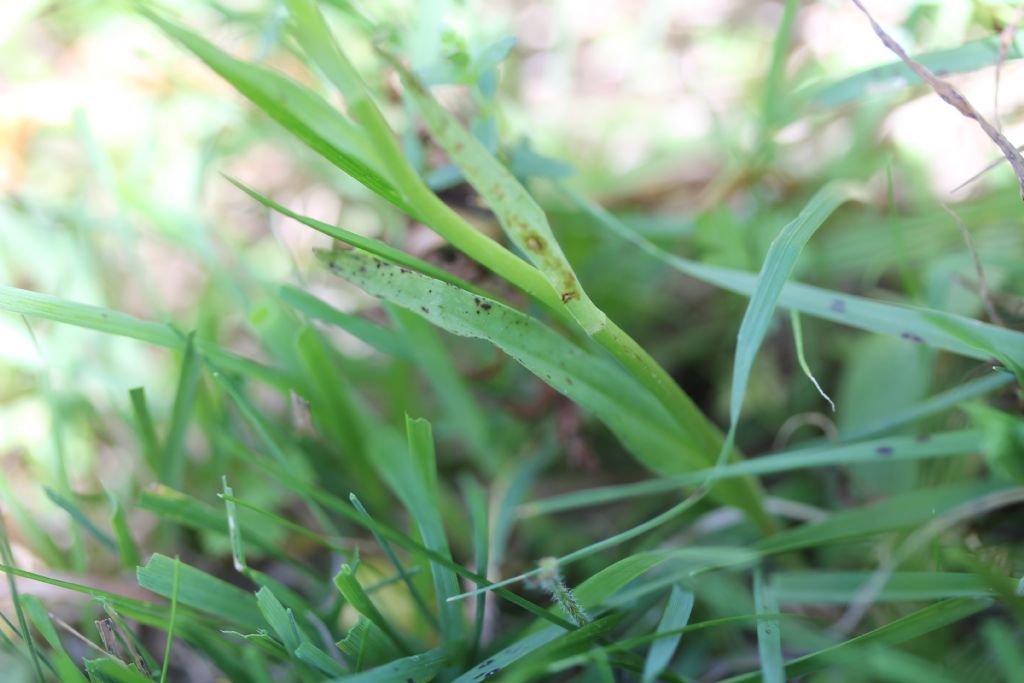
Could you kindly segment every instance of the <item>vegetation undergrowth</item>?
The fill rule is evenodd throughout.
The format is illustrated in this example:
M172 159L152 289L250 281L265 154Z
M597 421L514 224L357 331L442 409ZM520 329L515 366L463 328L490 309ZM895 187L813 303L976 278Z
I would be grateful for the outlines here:
M88 269L105 293L89 302L49 293L28 275L0 288L0 311L44 361L21 364L1 386L6 424L18 419L10 398L31 391L51 412L51 471L0 481L0 563L8 582L0 607L0 667L12 680L309 682L644 681L1018 681L1024 668L1021 544L1014 519L1024 501L1024 306L1024 237L1013 179L996 173L951 212L918 177L921 170L875 136L886 115L911 99L933 97L913 73L976 71L1022 58L1011 30L1001 51L986 37L843 77L794 58L800 3L786 0L748 110L714 136L724 160L680 214L628 199L603 205L588 190L627 181L551 158L505 136L517 110L500 85L519 64L514 39L451 30L448 17L474 16L463 3L421 3L404 15L342 1L284 0L265 13L209 4L222 26L260 37L260 51L243 59L166 8L145 4L132 15L230 85L252 108L244 131L223 132L225 149L267 137L284 146L297 168L341 198L336 222L295 207L253 178L204 162L199 183L232 195L236 207L303 234L301 254L277 234L271 249L290 252L287 268L266 268L273 256L218 242L195 215L183 217L117 173L82 121L78 133L119 215L108 227L135 280L104 273L103 242L91 224L67 244L90 244ZM182 313L164 310L153 291L170 269L146 273L131 236L134 220L153 223L198 258L212 274ZM85 370L79 393L53 358L86 338L106 349L97 361L104 406L89 405L94 379ZM844 123L853 142L803 174L794 149ZM120 468L78 468L73 450L81 445L124 453ZM48 352L35 335L44 320L89 330ZM12 195L3 212L26 225L55 209ZM65 533L54 536L39 510L57 511ZM28 262L54 247L22 238ZM1010 21L996 8L973 23ZM152 372L173 357L173 380ZM133 367L159 387L137 385Z

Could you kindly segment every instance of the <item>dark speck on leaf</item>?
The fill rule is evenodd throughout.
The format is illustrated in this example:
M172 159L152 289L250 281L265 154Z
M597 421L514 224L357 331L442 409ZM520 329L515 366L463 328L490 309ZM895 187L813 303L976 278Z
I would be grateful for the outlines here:
M424 306L421 306L421 308L422 312L427 313L429 313L429 311L428 307Z
M893 455L893 448L889 446L880 446L876 448L876 454L883 457L887 457Z
M917 335L909 332L901 332L901 338L917 343L924 344L924 339Z
M831 310L838 313L846 313L846 302L837 298L832 300L830 307Z
M403 267L400 267L400 272L405 273L411 273L411 271L410 270Z
M930 435L926 434L921 434L915 437L915 441L919 443L927 443L930 439Z
M483 310L489 310L492 308L492 304L485 302L481 304L481 308L483 308Z

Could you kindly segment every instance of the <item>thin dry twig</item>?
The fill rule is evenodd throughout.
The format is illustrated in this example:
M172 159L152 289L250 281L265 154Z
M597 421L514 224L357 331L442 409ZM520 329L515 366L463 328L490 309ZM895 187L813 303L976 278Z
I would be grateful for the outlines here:
M898 43L893 40L876 21L860 0L852 0L870 22L875 33L886 47L895 54L912 70L930 86L939 97L966 117L975 120L985 133L996 145L1011 165L1021 188L1022 199L1024 199L1024 156L1003 134L989 123L967 99L964 95L948 82L938 78L928 69L911 58Z
M997 312L988 288L981 262L969 232L957 214L945 204L940 202L942 207L958 226L968 250L972 258L978 281L978 288L983 305L990 320L994 324L1005 327L1005 323Z
M999 99L1001 75L1001 71L1010 47L1021 21L1024 17L1024 1L1017 8L1009 23L1001 30L999 52L995 70L995 82L993 108L993 113L997 130L1002 130L999 112Z

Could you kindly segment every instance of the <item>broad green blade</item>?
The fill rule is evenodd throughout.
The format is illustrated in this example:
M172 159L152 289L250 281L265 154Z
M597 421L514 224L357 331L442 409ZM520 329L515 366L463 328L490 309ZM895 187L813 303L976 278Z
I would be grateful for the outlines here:
M451 553L447 536L440 513L440 503L437 485L437 472L432 431L428 421L406 417L407 446L393 431L381 429L377 434L374 463L380 475L402 502L416 524L425 547L450 560ZM453 643L465 638L465 626L460 607L447 599L459 592L457 576L446 566L431 562L431 569L440 618L440 625L444 642Z
M416 78L406 72L403 78L434 139L441 145L496 214L506 234L546 278L570 313L590 336L607 325L607 317L589 299L550 228L545 212L512 174L453 116L439 104Z
M452 334L489 340L551 386L598 416L645 466L660 474L671 474L694 469L709 464L712 454L694 448L693 442L656 399L632 377L604 357L582 350L539 321L499 302L473 294L357 251L319 253L320 258L335 272L374 296L412 311ZM722 484L721 497L745 510L754 505L744 481Z
M758 649L763 683L782 683L786 680L782 655L781 634L779 621L774 618L760 618L757 623ZM779 611L777 601L770 587L765 584L760 568L754 570L754 598L758 615L774 614Z
M348 564L344 564L334 579L334 583L341 594L355 610L368 619L385 633L401 651L408 653L411 649L405 639L392 623L380 612L356 577L352 567Z
M426 683L433 680L436 675L445 665L451 654L447 648L442 647L420 654L397 659L389 663L370 670L330 680L325 683L394 683L398 681L405 683Z
M113 530L122 567L128 569L134 568L140 561L139 551L127 519L126 513L120 502L111 492L107 491L108 499L111 506L111 513L110 522Z
M869 535L918 526L969 501L984 495L1014 488L1010 486L976 481L937 488L909 491L862 507L846 509L834 513L826 519L784 531L755 544L754 548L766 553L774 553L835 543Z
M801 570L774 573L772 577L772 588L779 602L785 604L849 604L876 573L864 571L823 571ZM962 597L978 597L991 596L994 590L983 578L973 574L933 572L897 572L889 576L884 586L878 594L873 596L873 602L909 602L935 600Z
M187 564L181 563L178 572L177 602L227 622L255 631L267 625L252 594ZM154 554L146 565L137 569L138 582L143 588L169 599L174 592L174 580L177 564L174 559L160 554Z
M695 599L693 592L682 589L677 585L672 585L670 596L656 630L660 632L668 632L677 631L686 626L690 618ZM660 638L652 642L644 663L642 683L653 683L661 672L665 670L671 662L682 636L681 631L677 633Z

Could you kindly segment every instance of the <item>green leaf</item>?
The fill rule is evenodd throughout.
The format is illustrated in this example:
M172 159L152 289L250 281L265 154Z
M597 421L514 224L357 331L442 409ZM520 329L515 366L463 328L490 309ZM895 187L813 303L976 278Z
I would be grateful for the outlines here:
M430 382L451 423L457 427L457 433L465 442L469 452L480 467L487 473L495 472L500 463L500 456L489 434L489 423L481 408L479 400L475 398L434 328L421 317L399 307L389 306L388 311L403 336L417 366Z
M589 335L593 335L607 325L607 318L588 297L550 228L545 212L507 169L453 116L438 103L418 80L406 71L403 78L432 135L461 169L469 181L493 210L507 235L545 277L570 313Z
M117 553L118 548L113 538L108 534L98 529L74 502L61 496L49 487L44 487L47 498L52 502L67 512L75 523L79 525L97 541L112 553Z
M194 342L194 334L190 334L187 339L171 416L171 421L161 455L159 472L161 482L175 488L181 488L187 455L185 451L185 437L198 391L202 366L202 361L197 355Z
M43 605L35 596L25 595L20 598L22 606L36 628L51 647L50 656L60 681L64 683L87 683L87 679L81 672L65 649L53 624Z
M836 107L853 102L862 102L870 95L897 90L913 85L924 85L923 81L904 63L899 60L875 67L831 83L808 86L798 97L808 96L816 105L824 107ZM972 41L956 47L928 52L912 56L915 61L937 74L963 73L977 70L998 63L1000 50L998 37L988 37ZM1011 43L1006 55L1007 61L1018 59L1024 55L1018 37Z
M308 641L303 641L296 649L294 653L298 660L309 665L330 676L342 676L345 672L344 668L321 649L317 647Z
M687 625L690 618L694 603L694 596L693 592L681 589L678 585L672 585L670 596L656 630L658 632L676 631ZM682 632L678 632L673 635L664 636L652 642L644 663L642 683L653 683L661 672L665 670L671 662L682 636Z
M175 560L160 554L154 554L146 565L137 569L137 578L141 587L169 599L174 592L174 579L177 571L178 577L177 602L227 622L254 631L265 627L266 623L259 610L252 594L187 564L181 563L177 570Z
M235 59L195 33L144 8L143 13L163 31L199 58L263 111L312 149L353 178L394 205L404 209L406 204L400 193L377 166L379 162L358 128L316 94L274 71Z
M804 246L828 217L843 203L858 196L860 192L849 184L834 182L827 185L815 194L798 216L784 227L770 245L740 326L732 375L729 428L719 461L723 461L731 450L755 357L764 339L784 286L789 277Z
M382 242L294 212L235 179L228 177L229 181L259 203L277 212L341 242L376 255L387 260L447 282L469 289L475 289L472 285L423 260L414 257L401 250Z
M150 413L144 387L135 387L129 391L135 429L141 447L142 453L152 472L159 472L159 468L161 449L158 436Z
M412 355L404 339L397 333L360 316L342 312L329 304L302 290L285 284L280 291L281 299L286 303L310 318L339 327L379 351L400 360L411 361Z
M786 664L785 676L791 679L833 664L841 665L851 657L863 656L863 646L877 644L893 645L907 641L965 619L988 607L992 600L960 598L934 604L895 620L879 628L851 639L795 659ZM721 683L755 683L761 680L761 671L756 671L726 679Z
M398 647L402 651L407 652L411 649L401 634L384 616L374 604L356 577L350 565L344 564L334 579L335 584L341 594L352 606L358 612L368 619L389 637Z
M780 623L776 618L762 618L757 621L758 650L763 683L785 683L784 667L782 653ZM777 601L770 587L766 586L760 569L755 569L754 574L754 592L755 604L758 615L774 614L779 611Z
M772 588L779 602L786 604L849 604L876 573L864 571L822 571L802 570L775 573L772 577ZM910 602L962 597L979 597L992 595L993 589L983 578L973 574L932 572L894 572L887 580L884 587L872 598L873 602Z
M450 655L447 648L442 647L420 654L397 659L389 663L367 671L331 680L327 683L393 683L398 680L407 683L426 683L432 680L446 663Z
M102 659L91 659L82 660L91 680L95 683L153 683L151 679L117 660L106 658Z
M852 444L810 446L735 463L726 464L714 471L718 479L749 475L759 476L789 471L874 462L904 461L972 454L983 446L983 433L978 430L962 430L914 437L898 436ZM677 491L680 486L704 481L714 470L699 470L694 472L629 484L578 490L571 493L550 497L524 505L520 511L523 516L546 514L657 494Z
M971 482L930 489L913 490L857 508L845 509L834 513L824 520L804 525L781 532L755 544L754 548L767 553L776 553L840 542L864 536L918 526L977 497L1010 488L1006 486L982 482Z
M118 554L120 558L122 567L128 569L135 567L140 561L139 551L131 531L124 508L119 501L111 492L107 491L108 498L111 508L111 516L110 520L117 546Z
M127 314L100 307L83 304L52 296L18 288L0 286L0 309L25 316L42 318L118 336L127 337L171 349L184 351L186 339L168 325L139 319ZM206 357L212 359L226 369L259 379L277 387L290 388L293 382L285 373L252 360L237 355L202 339L195 339L196 348Z
M416 523L425 546L446 559L452 558L441 515L437 481L437 471L432 431L428 421L406 417L407 448L390 432L381 430L375 449L376 456L374 460L380 475L397 495ZM464 639L465 631L460 606L447 600L459 592L458 579L451 569L432 561L431 568L440 617L441 632L445 642L454 643Z
M539 321L503 304L396 266L357 251L319 253L320 258L335 272L376 297L412 311L452 334L489 340L551 386L599 417L646 467L661 474L673 474L699 467L709 461L709 454L695 446L657 400L632 377L604 357L580 349ZM740 482L722 484L721 497L744 509L751 507L749 490Z
M908 343L919 343L967 357L989 361L992 354L987 349L993 349L1013 367L1024 367L1024 333L932 309L896 303L889 303L793 282L787 282L778 295L778 306L867 331L899 337ZM745 296L751 296L757 287L758 277L753 273L701 263L670 254L635 232L608 212L575 192L560 186L564 193L583 211L620 237L632 243L650 256L691 277ZM949 331L951 327L961 330L970 330L973 340L984 340L984 349L976 341L969 343Z

